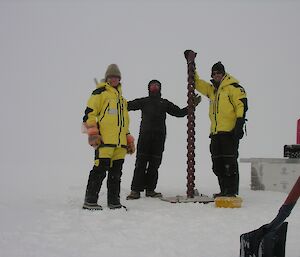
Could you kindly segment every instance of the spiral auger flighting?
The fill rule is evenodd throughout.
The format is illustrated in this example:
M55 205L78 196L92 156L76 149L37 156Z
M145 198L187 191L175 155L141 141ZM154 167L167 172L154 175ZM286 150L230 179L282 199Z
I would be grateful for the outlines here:
M187 126L187 197L192 198L194 197L195 177L195 106L193 100L195 96L194 88L195 90L194 74L195 76L195 61L196 53L190 50L191 51L185 52L185 57L187 60L188 85L187 86L188 93L187 94L188 99L187 101L188 105Z
M188 107L187 122L187 196L182 196L178 195L174 197L162 197L161 200L166 201L173 203L179 203L186 202L197 203L195 202L206 203L213 202L214 199L203 194L199 194L197 190L193 189L195 188L195 100L195 83L194 79L195 73L195 61L196 53L191 50L185 50L184 54L187 61L188 84L187 89L188 89L187 98Z

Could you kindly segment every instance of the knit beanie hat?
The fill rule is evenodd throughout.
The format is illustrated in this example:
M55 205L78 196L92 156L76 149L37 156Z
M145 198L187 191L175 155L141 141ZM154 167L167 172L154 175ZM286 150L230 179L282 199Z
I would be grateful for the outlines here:
M158 84L160 88L161 86L161 82L155 79L151 80L148 84L148 88L151 84Z
M225 69L223 64L219 61L220 62L215 63L212 67L211 72L211 76L214 74L212 73L216 71L221 73L224 75L225 75Z
M159 92L161 89L161 82L155 79L153 80L151 80L148 84L148 89L150 92L150 86L153 84L157 84L159 88Z
M119 77L121 80L121 73L117 65L118 64L110 64L107 68L106 72L105 73L105 79L106 81L108 77L113 76Z

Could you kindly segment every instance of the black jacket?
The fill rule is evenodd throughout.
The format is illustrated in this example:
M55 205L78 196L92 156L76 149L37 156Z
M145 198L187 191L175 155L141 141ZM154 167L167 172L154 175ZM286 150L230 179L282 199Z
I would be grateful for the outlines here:
M145 132L160 132L166 134L166 126L165 122L166 118L166 113L173 116L178 117L183 117L187 115L187 107L181 109L176 105L166 99L161 98L160 95L153 96L149 95L151 96L136 99L128 102L128 111L137 110L142 110L142 118L140 126L140 133Z

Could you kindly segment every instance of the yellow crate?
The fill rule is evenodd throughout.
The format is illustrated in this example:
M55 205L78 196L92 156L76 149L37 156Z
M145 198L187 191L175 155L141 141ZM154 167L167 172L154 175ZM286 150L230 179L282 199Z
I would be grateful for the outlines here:
M242 198L237 196L238 197L219 197L215 198L215 206L219 208L240 208L242 205Z

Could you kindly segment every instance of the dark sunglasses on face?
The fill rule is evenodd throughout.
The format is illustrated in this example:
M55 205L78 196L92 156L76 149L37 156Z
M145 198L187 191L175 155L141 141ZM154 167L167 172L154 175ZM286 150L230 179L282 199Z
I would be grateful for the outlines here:
M214 71L213 73L212 71L212 76L222 74L222 72L218 71Z

